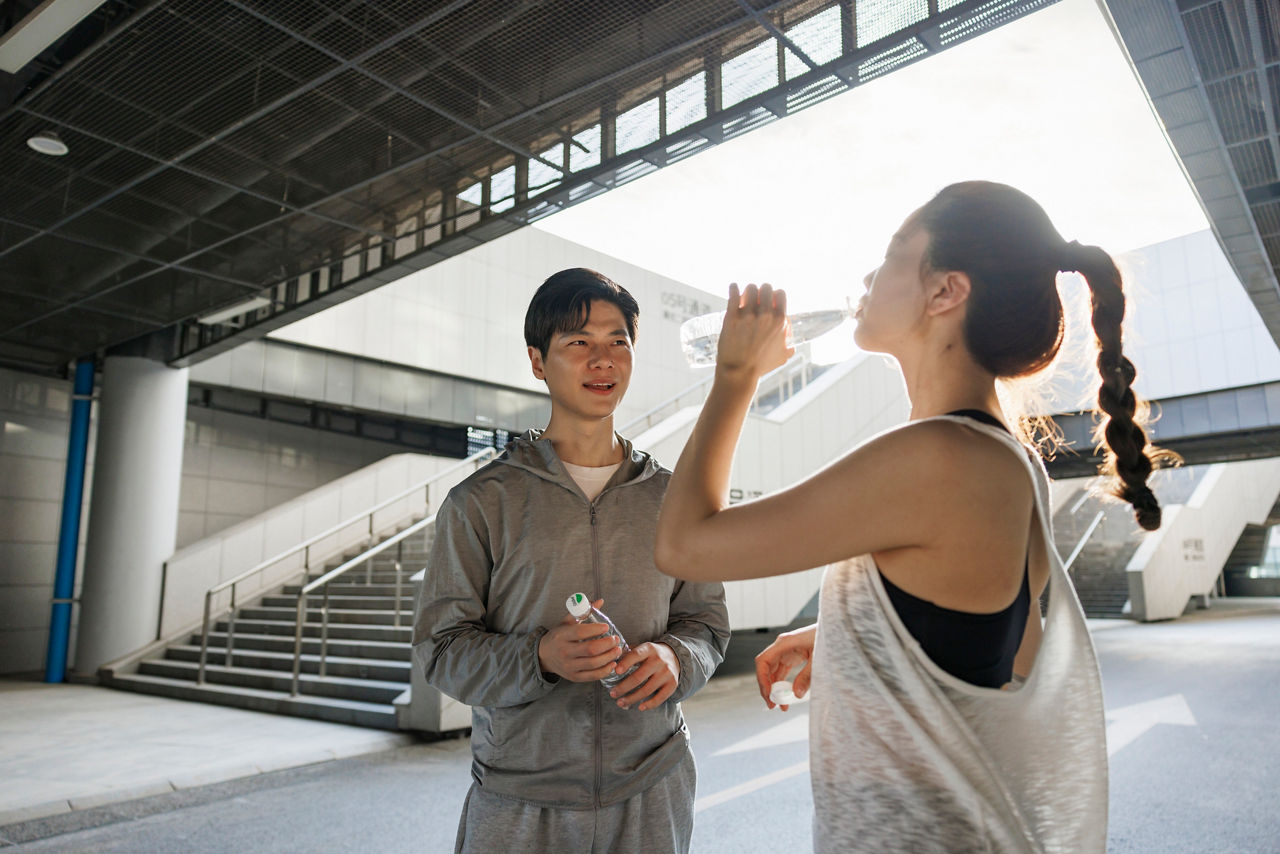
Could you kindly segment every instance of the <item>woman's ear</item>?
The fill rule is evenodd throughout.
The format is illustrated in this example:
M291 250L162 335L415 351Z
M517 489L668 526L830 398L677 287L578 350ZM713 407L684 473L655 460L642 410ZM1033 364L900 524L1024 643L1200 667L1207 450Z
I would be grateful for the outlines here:
M971 294L971 283L969 275L958 270L936 273L930 283L931 291L926 309L928 316L936 316L945 314L963 306Z

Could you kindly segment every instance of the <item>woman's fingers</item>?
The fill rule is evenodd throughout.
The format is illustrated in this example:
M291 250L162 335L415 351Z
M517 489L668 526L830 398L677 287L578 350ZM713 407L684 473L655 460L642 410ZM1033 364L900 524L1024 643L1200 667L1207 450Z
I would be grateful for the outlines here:
M802 697L806 695L809 689L812 673L811 662L807 662L803 668L796 677L793 682L793 693L798 697Z

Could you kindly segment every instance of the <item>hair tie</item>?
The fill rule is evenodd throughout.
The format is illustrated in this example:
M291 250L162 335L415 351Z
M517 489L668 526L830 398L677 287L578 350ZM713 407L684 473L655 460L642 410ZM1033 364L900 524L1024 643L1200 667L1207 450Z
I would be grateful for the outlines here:
M1078 241L1073 240L1069 242L1065 242L1059 252L1059 259L1057 263L1058 270L1062 272L1078 272L1080 266L1079 261L1081 245Z

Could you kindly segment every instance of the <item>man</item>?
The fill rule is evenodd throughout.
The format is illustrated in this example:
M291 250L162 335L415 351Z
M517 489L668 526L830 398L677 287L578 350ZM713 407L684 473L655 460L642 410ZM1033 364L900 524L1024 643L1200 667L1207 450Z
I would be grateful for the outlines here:
M679 702L701 688L721 661L730 636L722 585L681 582L659 573L652 560L656 521L670 472L614 432L613 418L630 382L638 307L629 292L594 270L572 269L553 274L536 292L526 314L525 335L533 374L546 382L553 406L549 424L513 440L502 456L453 489L440 509L414 630L414 655L435 688L473 707L473 783L463 807L455 849L459 852L525 851L687 852L691 835L696 772ZM565 599L580 590L604 608L633 649L623 654L603 623L578 624L566 615ZM605 675L629 673L611 691L598 682Z

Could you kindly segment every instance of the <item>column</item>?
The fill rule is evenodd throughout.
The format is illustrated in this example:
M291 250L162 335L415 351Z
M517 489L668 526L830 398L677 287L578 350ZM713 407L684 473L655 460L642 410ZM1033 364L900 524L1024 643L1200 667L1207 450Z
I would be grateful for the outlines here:
M156 638L163 577L163 564L175 549L187 402L188 372L140 355L108 355L104 362L94 471L84 565L75 673L90 676L105 663L145 646Z

